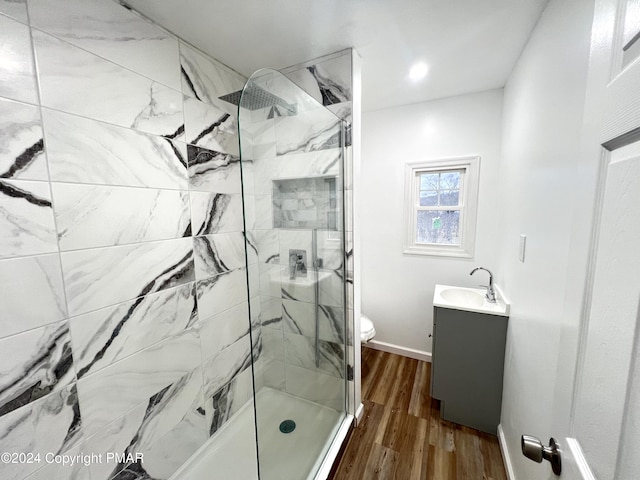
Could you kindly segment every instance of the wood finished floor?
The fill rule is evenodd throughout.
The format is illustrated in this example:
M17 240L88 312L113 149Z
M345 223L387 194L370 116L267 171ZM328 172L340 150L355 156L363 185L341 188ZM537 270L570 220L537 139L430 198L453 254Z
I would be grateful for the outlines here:
M363 421L353 430L331 480L369 480L373 479L420 480L506 480L506 476L497 437L440 419L439 401L431 398L429 392L431 364L401 356L362 347L362 393L364 408Z

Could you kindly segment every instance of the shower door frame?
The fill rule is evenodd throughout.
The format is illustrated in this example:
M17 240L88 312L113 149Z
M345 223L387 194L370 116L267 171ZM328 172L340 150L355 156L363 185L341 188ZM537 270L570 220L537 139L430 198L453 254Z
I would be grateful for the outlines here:
M348 327L349 317L348 300L347 237L347 204L345 183L346 175L346 138L347 122L338 117L325 107L319 105L336 118L340 131L339 162L338 171L340 176L338 200L341 208L340 221L340 267L330 269L342 278L341 292L341 307L342 313L341 320L343 332L342 387L342 404L341 417L334 428L333 438L327 438L327 445L324 450L324 455L317 459L311 473L315 472L313 479L326 478L354 420L354 412L349 411L350 398L349 385L350 378L349 371L353 372L353 366L355 359L355 333ZM246 198L242 153L241 112L242 100L240 96L238 107L238 132L240 148L240 156L242 187L243 217L245 240L245 258L247 262L247 283L249 318L249 329L252 345L254 344L251 307L251 284L248 257L248 239ZM260 437L258 429L258 417L256 397L256 360L253 353L251 360L253 391L254 424L255 428L258 477L261 478L260 465ZM318 360L318 311L319 307L318 286L317 281L315 286L316 348L316 363ZM282 76L295 88L305 95L310 96L302 88L278 72L271 70L270 74L276 73ZM265 73L270 69L261 69L254 73L246 82L243 93L255 76ZM317 279L318 266L314 264L313 268ZM355 398L355 382L353 386ZM255 162L255 158L250 161Z

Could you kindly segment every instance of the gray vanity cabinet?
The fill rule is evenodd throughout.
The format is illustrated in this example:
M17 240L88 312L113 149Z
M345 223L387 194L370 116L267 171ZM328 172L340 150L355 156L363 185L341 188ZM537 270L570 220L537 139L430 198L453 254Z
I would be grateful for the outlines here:
M500 418L502 393L504 358L508 317L439 307L434 307L431 396L441 401L441 417L446 420L478 429L496 435Z

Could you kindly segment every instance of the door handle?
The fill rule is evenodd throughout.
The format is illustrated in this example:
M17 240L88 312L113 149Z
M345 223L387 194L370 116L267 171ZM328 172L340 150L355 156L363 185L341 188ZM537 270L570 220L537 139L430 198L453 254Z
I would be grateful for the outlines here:
M557 443L554 438L550 438L549 442L549 446L544 446L538 438L527 435L522 435L521 440L521 447L523 455L532 460L540 464L544 459L551 463L553 473L559 476L562 470L561 463L561 454Z

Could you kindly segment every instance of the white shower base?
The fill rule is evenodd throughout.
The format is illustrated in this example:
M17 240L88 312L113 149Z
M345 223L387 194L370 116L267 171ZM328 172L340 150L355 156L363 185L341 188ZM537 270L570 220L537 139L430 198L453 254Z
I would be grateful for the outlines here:
M258 428L260 445L260 470L262 480L279 480L283 479L298 480L312 479L344 418L344 413L288 394L280 391L264 387L257 395ZM172 480L253 480L258 478L256 456L253 402L248 402L199 452L197 456L173 476ZM288 434L280 433L279 424L287 418L296 421L296 429Z

